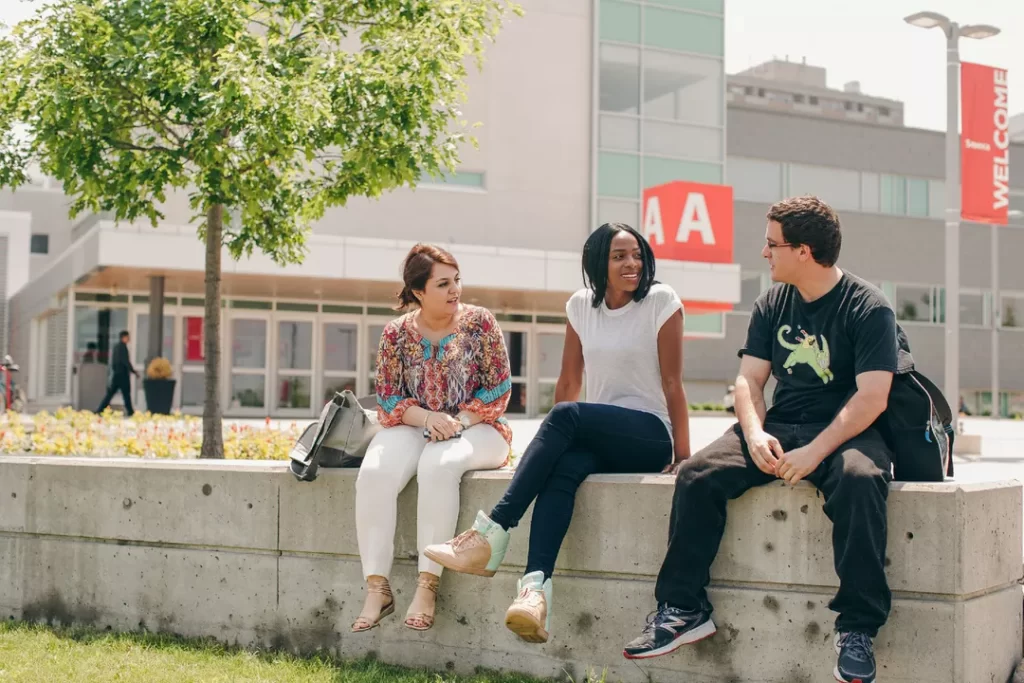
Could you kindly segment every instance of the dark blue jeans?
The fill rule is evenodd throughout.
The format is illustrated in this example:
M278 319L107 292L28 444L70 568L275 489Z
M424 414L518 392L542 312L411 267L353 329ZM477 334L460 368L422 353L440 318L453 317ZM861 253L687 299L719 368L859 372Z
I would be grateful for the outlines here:
M559 550L571 520L577 488L588 475L600 473L643 473L660 472L672 459L673 450L669 433L661 419L652 414L605 404L562 402L553 407L523 455L509 488L490 514L491 519L506 529L515 528L535 499L530 535L527 572L543 571L546 578L552 575Z

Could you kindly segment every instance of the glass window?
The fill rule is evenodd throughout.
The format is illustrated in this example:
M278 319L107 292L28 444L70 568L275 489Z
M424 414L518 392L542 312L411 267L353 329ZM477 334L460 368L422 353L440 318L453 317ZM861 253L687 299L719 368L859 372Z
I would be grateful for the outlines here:
M755 272L743 271L741 274L741 301L736 308L737 311L752 311L755 302L764 290L763 284L764 276L761 272Z
M148 355L149 336L149 314L139 314L136 319L137 323L136 332L133 339L135 350L134 356L138 363L144 362ZM162 341L161 355L173 364L174 360L174 349L175 343L174 326L175 318L171 316L163 316Z
M358 335L358 326L353 323L328 322L323 324L324 358L324 369L331 371L348 371L353 372L357 370ZM380 333L378 332L376 340L372 346L374 362L370 366L372 371L375 371L375 360Z
M984 303L985 297L982 293L969 293L961 292L960 297L960 325L982 326L986 324L986 320L984 311L985 307ZM945 322L943 318L940 322Z
M49 234L32 234L30 238L30 253L35 254L47 254L49 250Z
M643 57L643 115L647 117L716 125L722 124L722 61L680 54L667 53L654 50L646 50Z
M600 0L600 25L599 34L602 39L634 43L640 43L640 7L636 4L614 0Z
M278 368L284 370L312 370L312 322L304 321L280 321L278 325Z
M230 407L234 409L243 408L263 408L265 404L265 387L266 379L264 375L242 374L232 374L231 379L231 396Z
M608 196L632 198L639 198L639 157L634 155L606 152L600 152L598 163L598 193L602 196Z
M418 181L422 185L447 185L479 188L483 188L485 184L485 178L484 173L479 172L459 171L453 173L442 170L438 177L427 174L423 174Z
M640 92L640 49L614 45L601 45L599 50L600 60L600 71L599 106L601 111L634 114L639 114Z
M522 415L527 413L527 385L525 381L513 381L510 393L510 400L506 412L507 414Z
M686 180L714 184L720 184L722 180L722 165L701 162L676 160L653 157L644 157L644 181L645 187L651 187L678 180Z
M119 340L120 332L128 329L128 310L123 308L95 308L87 306L76 306L74 320L74 364L89 363L109 364L110 356L114 346ZM133 339L129 344L130 350L137 345ZM137 357L133 352L131 357Z
M735 200L770 203L780 200L782 196L781 172L782 168L781 163L737 157L728 157L726 170L728 181L733 187Z
M870 173L865 172L861 174L861 211L876 213L880 211L880 183L878 174Z
M528 355L527 340L527 335L525 332L513 331L503 331L504 339L510 365L510 372L512 377L526 377L528 373L527 364Z
M1012 328L1024 327L1024 296L1001 296L1001 327Z
M907 183L908 187L908 215L917 216L925 217L929 215L929 188L928 181L924 179L909 178Z
M723 13L724 0L656 0L656 4L675 7L682 9L690 9L703 12L721 14Z
M643 9L644 17L644 44L650 46L722 57L724 53L724 19L649 6Z
M232 339L232 368L261 369L266 367L267 333L267 324L265 320L245 319L235 319L231 321Z
M186 372L181 374L181 407L202 407L204 403L205 389L205 381L203 372Z
M685 315L685 319L684 336L690 336L715 335L722 334L724 330L724 317L722 313L694 313Z
M907 321L930 322L932 318L932 287L897 285L896 290L896 297L895 308L898 320Z
M595 227L610 222L622 222L635 227L640 225L639 210L639 203L637 202L602 199L598 200L598 217Z
M821 198L833 207L840 210L858 210L860 206L860 177L857 171L798 164L790 164L788 194L792 196L811 194Z
M278 389L277 404L280 409L309 409L311 405L311 393L312 379L307 376L289 376L278 378Z
M881 212L889 214L902 215L906 215L906 178L901 176L885 175L880 175L881 205Z
M565 334L547 333L537 334L538 356L538 378L556 378L560 375L562 354L565 338Z
M722 135L719 130L658 121L644 121L644 152L666 156L681 157L693 159L703 159L714 162L721 161L723 152Z
M617 116L609 114L602 114L599 118L599 147L603 149L612 149L630 151L637 151L639 147L639 119L632 117Z
M385 325L381 324L370 324L367 329L367 335L368 339L366 352L368 357L368 364L367 366L370 378L374 379L376 375L378 350L381 338Z
M356 391L356 379L353 377L323 377L323 404L333 399L335 393L340 393L347 389L355 393ZM371 383L371 393L375 390Z

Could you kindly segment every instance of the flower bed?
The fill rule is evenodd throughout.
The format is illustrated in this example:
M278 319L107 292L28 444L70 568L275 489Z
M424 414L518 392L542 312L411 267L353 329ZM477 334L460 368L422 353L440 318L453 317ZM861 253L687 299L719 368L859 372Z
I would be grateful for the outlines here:
M108 411L100 416L92 412L62 409L53 414L42 412L32 416L30 421L13 412L0 415L0 453L108 457L195 458L199 456L202 439L202 422L200 418L175 414L167 416L139 413L130 418ZM302 430L296 422L286 427L279 428L230 425L224 431L224 454L227 459L285 460Z

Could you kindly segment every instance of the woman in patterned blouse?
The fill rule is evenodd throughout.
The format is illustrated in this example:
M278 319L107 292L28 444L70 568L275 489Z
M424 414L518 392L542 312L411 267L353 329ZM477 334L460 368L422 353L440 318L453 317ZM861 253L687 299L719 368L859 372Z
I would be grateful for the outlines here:
M442 567L421 554L427 545L445 540L455 532L458 517L460 480L466 471L499 468L508 462L512 431L503 416L511 394L510 367L502 333L493 315L486 309L460 303L462 285L458 265L451 253L432 245L414 246L403 263L404 288L399 296L399 311L411 306L415 309L387 325L380 340L376 377L378 416L383 427L369 446L361 466L356 487L356 516L357 538L367 590L365 606L352 628L354 632L369 630L394 611L394 600L388 580L394 555L397 497L415 474L419 486L417 546L420 551L418 587L404 624L414 630L427 630L433 625L436 595Z

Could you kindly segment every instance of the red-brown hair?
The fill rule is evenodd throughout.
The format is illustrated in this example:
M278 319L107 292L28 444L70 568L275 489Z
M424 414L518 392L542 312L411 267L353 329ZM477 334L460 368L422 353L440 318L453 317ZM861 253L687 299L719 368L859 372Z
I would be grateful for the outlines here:
M409 306L419 303L413 293L414 290L424 290L433 270L434 264L438 263L452 267L459 271L458 263L451 253L434 245L420 243L413 247L404 260L402 265L404 287L398 296L398 304L395 310L403 310Z

